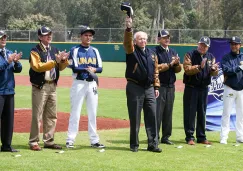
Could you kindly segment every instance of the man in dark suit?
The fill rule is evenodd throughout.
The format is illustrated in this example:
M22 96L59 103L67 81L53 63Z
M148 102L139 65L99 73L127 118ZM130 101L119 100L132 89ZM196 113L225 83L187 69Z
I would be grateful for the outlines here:
M19 61L20 57L21 59L22 53L17 54L5 48L6 44L7 35L4 31L0 31L0 112L1 124L0 128L1 132L1 144L2 142L1 151L4 152L17 152L19 151L11 147L13 131L14 115L14 99L15 89L14 91L15 86L14 73L20 73L22 70L22 66Z
M144 32L136 32L133 40L132 23L132 19L128 17L126 19L126 28L124 38L124 46L126 53L126 74L125 74L127 82L126 88L127 104L130 122L130 149L133 153L138 151L139 143L138 135L140 126L141 114L142 108L144 112L144 117L145 127L148 139L148 146L147 150L153 152L157 152L159 153L163 151L158 147L157 123L156 120L156 98L159 94L158 88L159 90L158 68L157 57L154 52L146 47L147 41L147 34Z
M172 133L172 117L173 107L175 95L175 88L174 84L176 80L176 76L175 73L179 73L181 70L180 60L177 53L174 49L170 48L169 49L170 39L170 35L168 31L166 30L161 30L158 34L158 40L160 45L155 47L155 51L158 57L158 61L159 77L160 81L159 96L157 99L157 110L156 108L157 123L158 139L161 125L162 122L162 134L161 143L167 144L169 145L173 145L173 143L169 139Z

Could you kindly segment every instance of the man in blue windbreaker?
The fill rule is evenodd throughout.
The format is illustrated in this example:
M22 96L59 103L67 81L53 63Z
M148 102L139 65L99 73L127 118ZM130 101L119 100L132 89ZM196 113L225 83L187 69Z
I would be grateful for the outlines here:
M15 86L14 73L20 73L22 70L22 66L19 61L20 57L21 59L22 53L14 53L6 48L5 46L6 46L7 35L4 31L0 31L0 114L1 124L0 128L1 134L1 142L2 144L1 148L1 152L19 152L11 146L12 140L13 131L14 117L14 99L15 89L14 91Z

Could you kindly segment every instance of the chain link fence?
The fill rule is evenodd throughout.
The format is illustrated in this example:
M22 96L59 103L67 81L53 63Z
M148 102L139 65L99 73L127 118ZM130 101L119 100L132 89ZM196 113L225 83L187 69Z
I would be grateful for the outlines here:
M167 29L170 33L171 37L171 43L176 44L193 44L197 43L201 36L205 36L217 38L229 38L233 36L238 36L243 38L243 30L212 30L192 29ZM93 42L112 43L121 43L123 40L124 28L95 28L96 33L94 37ZM80 42L79 28L67 28L63 29L53 30L53 42ZM37 31L29 30L6 30L8 37L8 41L37 41L38 39L37 35ZM157 43L157 36L158 30L143 30L148 33L149 38L148 43L152 44ZM133 30L136 31L138 30Z

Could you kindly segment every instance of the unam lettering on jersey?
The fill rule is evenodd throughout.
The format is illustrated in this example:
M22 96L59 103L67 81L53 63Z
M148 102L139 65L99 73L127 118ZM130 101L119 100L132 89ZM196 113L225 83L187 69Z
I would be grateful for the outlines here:
M88 58L83 57L79 57L81 58L78 58L78 62L79 66L81 64L91 64L96 65L96 61L97 63L96 58L91 58L91 57L87 59ZM68 61L70 66L71 64L72 66L73 61L74 60L70 59Z
M88 58L84 57L79 57L78 62L78 64L92 64L96 65L96 58L86 57Z

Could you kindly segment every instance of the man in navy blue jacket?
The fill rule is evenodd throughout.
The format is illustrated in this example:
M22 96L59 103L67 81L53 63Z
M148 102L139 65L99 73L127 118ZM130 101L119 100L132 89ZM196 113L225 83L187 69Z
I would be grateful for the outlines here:
M204 35L199 41L197 49L191 51L185 54L183 65L185 71L183 81L185 85L183 100L184 128L186 136L185 140L186 140L187 144L191 145L195 145L194 141L195 139L193 135L195 130L195 119L196 121L196 133L197 143L208 144L212 144L206 139L205 128L205 122L207 104L208 86L211 82L211 76L216 76L218 73L218 63L215 63L215 58L212 54L208 52L210 45L210 39Z
M156 98L160 95L158 90L160 86L158 76L158 66L157 57L155 53L150 49L146 47L148 37L146 33L141 31L137 32L133 35L132 22L133 24L132 18L128 17L125 19L126 25L126 29L124 33L124 39L123 43L126 54L126 71L125 75L127 82L126 88L127 104L128 111L130 123L130 150L133 152L138 152L139 144L139 134L141 115L142 108L144 112L144 119L148 145L147 150L153 152L159 153L163 151L158 147L157 123L156 118Z
M4 152L17 152L19 151L11 147L13 131L14 115L14 96L15 92L14 90L15 86L14 73L20 73L22 70L22 66L19 61L20 57L21 59L22 53L17 54L5 48L6 44L7 35L4 31L0 31L0 108L1 128L0 126L1 134L1 144L2 142L1 151Z
M234 102L235 104L236 116L236 141L240 143L243 143L243 54L240 50L241 44L241 40L239 37L235 36L231 38L230 43L231 52L230 52L223 57L221 62L221 66L224 74L224 83L223 106L223 111L221 125L220 143L223 144L227 144L228 134L230 130L229 124L230 122L230 116L233 106Z
M159 97L156 99L157 103L156 115L157 117L157 123L158 139L161 125L162 122L162 134L161 143L167 144L169 145L173 145L173 143L169 139L172 133L172 116L173 108L175 93L175 88L174 84L176 80L176 76L175 73L179 73L181 70L180 60L177 53L174 49L169 48L170 40L170 35L168 31L166 30L161 30L158 34L158 40L160 45L155 47L155 51L158 57L159 81L160 79Z

